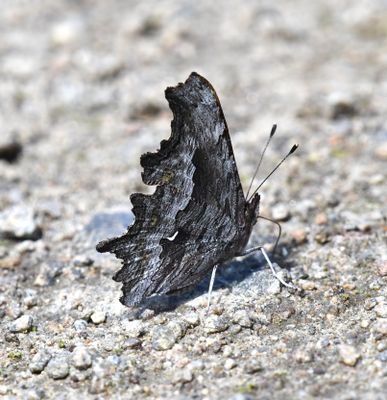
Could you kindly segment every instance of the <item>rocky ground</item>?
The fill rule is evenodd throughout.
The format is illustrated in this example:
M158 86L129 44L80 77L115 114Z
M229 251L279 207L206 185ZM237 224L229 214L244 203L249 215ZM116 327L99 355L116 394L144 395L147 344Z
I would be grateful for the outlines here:
M387 4L384 0L364 1L203 1L34 1L2 1L0 21L0 315L2 320L0 343L0 394L9 399L73 398L174 399L384 399L387 391L386 195L387 127ZM163 94L164 88L185 80L193 69L207 77L216 88L226 114L243 185L247 188L260 152L273 122L280 127L264 160L261 179L296 141L300 151L262 188L262 214L282 221L283 235L277 260L286 278L299 287L298 291L281 288L259 256L236 260L218 272L210 313L205 313L207 280L192 294L144 309L130 309L119 304L120 285L110 279L120 264L113 256L96 254L95 245L101 239L121 233L131 221L129 193L149 190L141 183L139 157L143 152L156 150L161 139L169 137L171 115ZM273 243L276 228L261 220L252 239L255 244Z

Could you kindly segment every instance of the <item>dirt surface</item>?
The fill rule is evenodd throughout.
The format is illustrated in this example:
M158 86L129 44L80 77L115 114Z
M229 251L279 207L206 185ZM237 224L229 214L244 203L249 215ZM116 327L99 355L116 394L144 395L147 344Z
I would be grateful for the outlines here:
M387 391L386 205L387 115L387 1L216 1L34 1L2 1L0 21L0 292L0 394L9 399L73 398L174 399L384 399ZM282 268L283 276L301 289L295 292L279 286L259 256L236 260L219 270L210 314L205 314L207 278L191 295L161 303L147 309L130 309L119 304L120 285L110 280L120 263L113 256L96 254L95 245L101 239L122 233L131 221L129 193L150 190L141 183L139 157L143 152L157 150L160 140L169 136L171 115L163 95L164 88L185 80L193 70L208 78L219 94L230 130L242 183L246 189L273 122L279 129L266 155L256 186L295 142L300 150L262 187L262 215L282 220L283 233L279 254L274 259ZM260 220L252 240L254 244L273 243L277 228Z

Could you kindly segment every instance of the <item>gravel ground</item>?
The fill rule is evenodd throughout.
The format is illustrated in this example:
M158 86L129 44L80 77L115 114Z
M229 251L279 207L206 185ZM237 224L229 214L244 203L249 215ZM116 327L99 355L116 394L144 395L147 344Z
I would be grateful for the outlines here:
M0 394L9 399L73 398L172 399L384 399L387 388L386 197L387 121L387 4L385 0L339 1L203 1L47 1L4 0L1 4L0 23L0 315L2 320L0 343ZM247 187L261 149L273 123L278 123L278 132L266 156L260 177L264 176L296 141L300 151L262 188L262 214L284 221L279 257L275 258L286 278L301 288L297 292L281 288L259 256L236 260L219 270L210 314L205 313L207 278L191 295L150 304L147 309L129 309L119 304L120 286L110 279L120 264L113 256L95 253L96 241L122 232L131 221L129 193L150 190L141 183L139 155L156 149L161 139L169 137L171 115L163 94L164 88L186 79L193 69L207 78L216 88L226 114L243 185ZM260 221L251 240L256 244L273 243L276 227Z

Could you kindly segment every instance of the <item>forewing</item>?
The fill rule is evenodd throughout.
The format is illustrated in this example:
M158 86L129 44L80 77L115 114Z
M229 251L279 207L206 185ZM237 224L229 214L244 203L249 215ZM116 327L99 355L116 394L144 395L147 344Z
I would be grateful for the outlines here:
M151 195L135 194L131 197L135 222L123 236L102 242L96 247L99 252L111 252L123 260L123 266L113 279L122 282L124 295L121 301L127 305L135 305L151 295L181 291L197 282L219 261L227 258L227 246L220 245L220 241L230 245L238 232L238 226L243 225L245 201L234 158L227 126L219 101L214 90L209 82L196 73L192 73L185 83L166 90L166 97L174 116L171 137L167 140L161 142L160 151L145 154L140 158L144 171L142 175L144 183L157 186L155 193Z

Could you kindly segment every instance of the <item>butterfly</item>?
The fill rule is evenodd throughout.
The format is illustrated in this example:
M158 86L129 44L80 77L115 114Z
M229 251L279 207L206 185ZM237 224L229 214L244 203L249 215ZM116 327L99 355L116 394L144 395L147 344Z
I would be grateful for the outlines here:
M185 82L166 89L165 95L173 114L170 139L161 141L159 150L153 153L146 153L141 156L142 176L143 182L148 185L157 185L154 194L135 193L130 196L135 221L122 236L102 241L97 246L98 252L111 252L122 261L122 268L112 277L115 281L122 282L123 295L120 300L126 306L136 306L155 295L174 295L190 291L212 270L211 287L216 268L237 256L243 255L252 230L259 217L260 196L257 190L248 198L244 195L235 160L229 132L219 99L212 85L203 77L193 71ZM289 155L295 150L294 145Z

